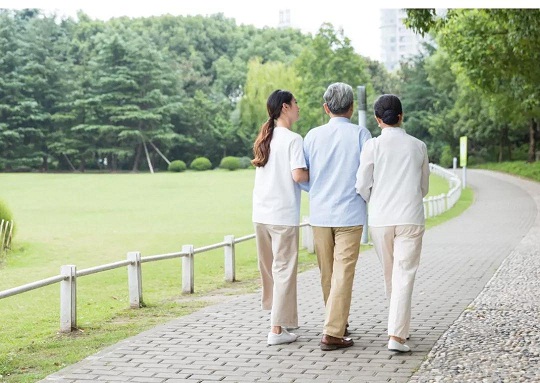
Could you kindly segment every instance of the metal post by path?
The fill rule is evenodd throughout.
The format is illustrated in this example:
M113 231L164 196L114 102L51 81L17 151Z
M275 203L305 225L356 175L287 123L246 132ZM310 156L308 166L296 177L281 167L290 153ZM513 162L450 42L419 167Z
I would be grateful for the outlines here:
M467 136L461 136L460 139L460 164L463 170L462 177L462 189L465 189L467 185L467 170L466 172L467 164L467 157L468 141Z
M365 86L357 86L358 98L358 124L363 127L367 128L367 108L366 93ZM366 206L366 211L365 222L362 234L361 241L362 244L368 244L368 218L367 203Z
M365 86L359 86L357 87L358 95L358 124L363 127L366 127L367 123L366 115L367 109L366 95Z

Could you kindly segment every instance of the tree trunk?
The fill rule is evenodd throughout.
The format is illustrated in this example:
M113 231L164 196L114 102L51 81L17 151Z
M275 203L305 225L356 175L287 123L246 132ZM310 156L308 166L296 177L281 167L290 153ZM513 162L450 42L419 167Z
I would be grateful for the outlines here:
M498 162L502 162L506 160L508 161L511 160L511 149L510 147L511 145L509 137L509 127L508 125L504 125L501 129L500 133L499 144L499 149ZM507 155L505 158L505 149L507 151Z
M499 139L499 144L498 157L498 161L499 163L503 161L504 140L504 127L501 131Z
M142 145L143 144L139 143L136 150L136 154L134 163L132 171L137 173L140 160L142 149Z
M47 155L43 155L42 158L42 164L41 168L42 172L48 172L49 168L48 167L48 157Z
M73 172L76 172L77 171L70 160L68 156L64 153L62 153L65 159Z
M82 158L80 163L79 170L80 172L84 172L85 170L85 160L86 159Z
M112 173L113 172L116 172L118 168L118 156L115 154L111 154L111 159L110 157L111 165L110 164Z
M536 158L536 134L538 126L537 123L534 118L531 118L531 121L529 127L529 141L528 162L531 162L529 163L535 162Z

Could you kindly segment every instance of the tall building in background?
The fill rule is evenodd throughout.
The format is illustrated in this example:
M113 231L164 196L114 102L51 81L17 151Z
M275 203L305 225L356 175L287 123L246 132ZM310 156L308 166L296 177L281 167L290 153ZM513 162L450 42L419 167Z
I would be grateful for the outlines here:
M279 21L278 28L284 28L291 27L291 22L290 9L286 9L282 10L279 10Z
M406 17L406 11L403 9L381 9L380 27L381 39L381 61L390 72L399 68L399 63L408 59L422 52L423 47L421 43L433 41L427 34L424 38L420 35L415 33L411 30L406 28L403 21Z

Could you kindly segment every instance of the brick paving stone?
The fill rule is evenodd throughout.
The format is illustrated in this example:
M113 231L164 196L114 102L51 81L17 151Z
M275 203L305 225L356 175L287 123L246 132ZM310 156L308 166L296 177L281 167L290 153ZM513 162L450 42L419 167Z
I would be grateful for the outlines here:
M163 379L152 377L153 378L147 377L135 377L131 379L130 378L129 382L151 383L162 383L166 380L164 379Z
M266 341L269 325L269 313L261 311L259 293L241 296L203 309L132 337L45 378L42 382L103 381L117 373L129 380L128 371L135 379L154 378L168 383L212 381L216 380L246 382L269 381L274 383L311 381L324 382L407 382L417 371L439 340L456 324L463 314L473 310L472 305L505 260L516 248L534 224L540 205L532 194L522 186L523 181L513 177L502 177L492 172L469 170L468 183L475 191L475 203L460 216L426 231L421 261L417 276L413 298L411 338L408 342L414 352L407 354L396 354L386 349L387 302L384 295L384 287L381 267L373 250L363 251L359 257L353 290L353 297L349 322L355 345L351 348L329 352L320 351L319 345L324 317L324 311L318 269L306 271L299 276L299 310L300 328L293 331L300 336L298 341L289 345L267 346ZM474 312L488 318L495 317L500 321L508 318L515 302L509 299L501 301L497 317L486 304ZM537 377L534 372L504 372L503 365L495 369L500 378L510 377L516 381ZM521 298L522 317L535 317L536 311L526 306L527 301L537 297L532 293ZM491 287L504 294L504 283ZM439 371L440 376L451 374L449 369ZM88 378L97 373L102 374L94 380ZM525 280L518 286L527 286Z

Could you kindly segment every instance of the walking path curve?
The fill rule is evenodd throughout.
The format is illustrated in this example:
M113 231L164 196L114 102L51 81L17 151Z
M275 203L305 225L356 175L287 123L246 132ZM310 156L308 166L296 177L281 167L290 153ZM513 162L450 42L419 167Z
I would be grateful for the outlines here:
M536 292L540 286L540 184L489 171L469 170L468 181L475 193L475 203L460 216L426 231L421 262L414 291L412 327L410 343L413 353L397 354L387 350L386 322L387 313L381 268L373 250L362 252L357 267L350 318L351 330L355 345L351 348L328 352L320 351L319 344L324 315L318 269L303 272L298 278L300 328L294 331L301 337L293 344L267 347L266 340L270 315L260 310L259 294L251 294L205 308L188 316L182 317L123 341L45 378L42 382L130 382L159 383L227 381L232 382L443 382L503 382L540 381L538 365L540 337L539 302Z

